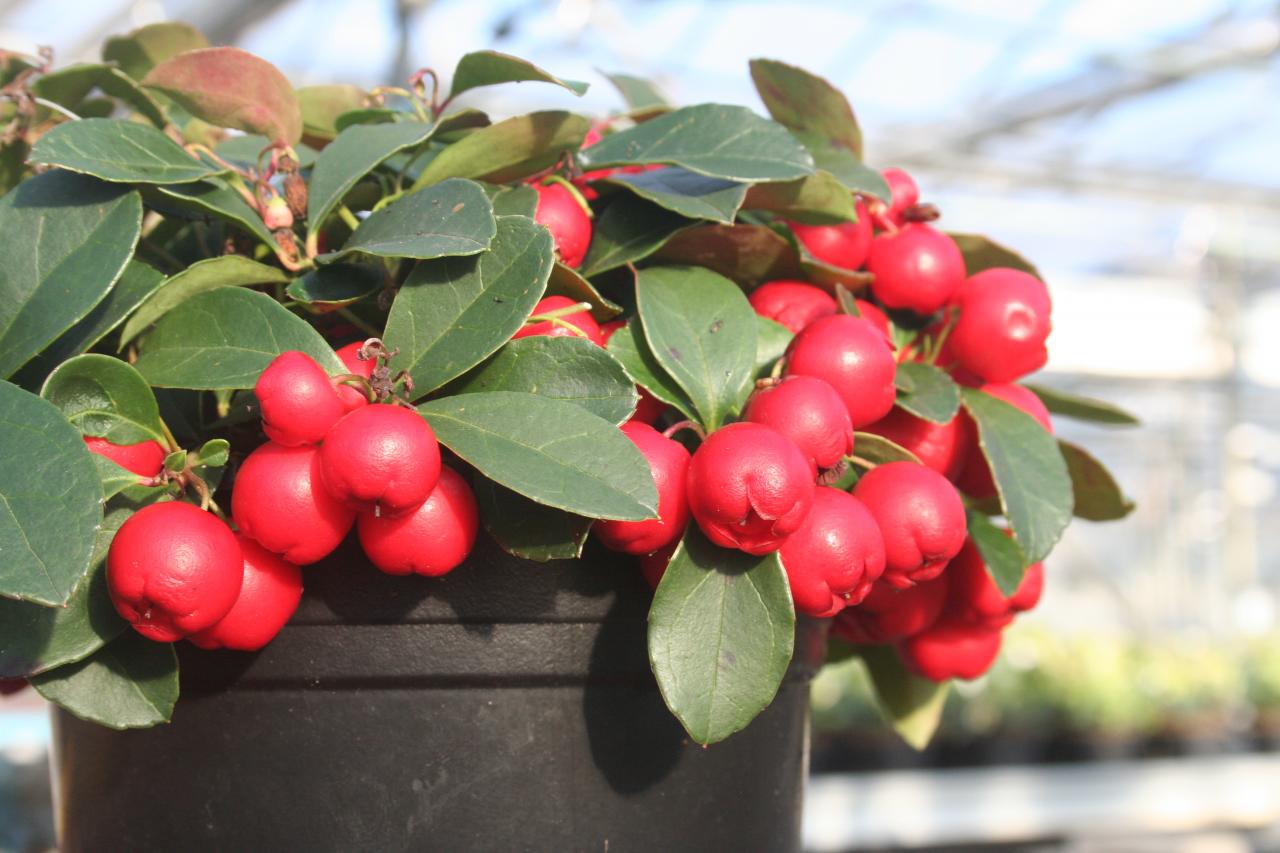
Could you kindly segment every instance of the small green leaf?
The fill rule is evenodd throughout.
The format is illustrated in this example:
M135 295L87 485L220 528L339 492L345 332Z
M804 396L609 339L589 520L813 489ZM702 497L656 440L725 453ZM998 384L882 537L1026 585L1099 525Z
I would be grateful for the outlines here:
M826 80L801 68L771 59L752 59L749 64L753 82L771 116L787 128L820 136L830 145L845 149L858 158L862 158L862 133L850 105L844 94Z
M974 509L968 509L966 513L969 536L980 553L990 575L1006 598L1013 595L1021 583L1027 562L1021 548L1009 535L1008 531L996 525L983 513Z
M719 428L731 414L737 413L750 391L756 355L756 315L741 290L729 280L700 267L651 267L641 271L636 284L638 310L649 349L668 374L678 383L693 403L703 426L709 431Z
M317 144L333 140L339 133L336 123L338 117L353 110L361 109L366 102L367 94L359 87L347 84L326 84L298 88L295 93L301 109L304 136Z
M95 89L128 105L158 128L162 128L169 122L164 111L154 98L143 90L126 74L118 69L99 64L77 64L40 76L32 85L32 92L38 96L62 105L84 117L83 103L88 95Z
M208 47L208 41L199 31L187 24L173 21L145 25L122 36L107 38L102 51L103 60L119 64L124 73L135 80L141 80L157 64L187 51Z
M813 225L832 225L857 220L854 197L849 189L828 172L819 170L814 175L791 181L753 184L748 191L742 207L751 210L767 210L791 220Z
M755 363L755 375L759 377L768 374L775 362L782 357L794 336L790 330L773 320L757 315L757 349Z
M392 155L425 142L434 130L433 125L416 122L402 122L393 124L359 125L346 129L330 142L320 154L313 168L308 186L309 192L307 215L309 231L317 231L356 183Z
M604 75L614 86L622 96L631 115L650 116L671 110L671 105L653 82L642 78L622 73L605 73Z
M903 362L898 365L897 375L909 380L908 388L897 396L896 404L915 416L934 423L946 424L956 416L960 405L960 388L949 375L935 366L916 362Z
M632 194L615 194L602 214L597 217L588 253L581 267L583 275L590 277L642 260L661 248L673 235L696 223Z
M30 160L115 182L158 184L177 184L190 182L217 174L223 170L193 158L162 132L150 126L119 119L92 118L60 124L41 137L31 151Z
M919 459L910 451L902 447L889 439L873 433L855 432L854 455L873 464L882 464L892 462L906 461L921 464Z
M579 558L593 519L542 505L482 477L477 477L474 486L483 526L504 551L514 556L539 562Z
M229 442L224 439L213 439L206 442L198 451L196 462L199 466L216 467L221 467L226 465L229 458Z
M926 747L939 726L950 686L949 682L938 683L917 676L907 670L893 646L864 646L859 649L859 655L865 665L875 691L878 706L884 718L905 742L918 751Z
M532 175L555 164L566 151L574 151L579 147L589 128L589 121L584 117L562 111L543 111L514 117L490 126L479 129L446 148L428 164L413 184L415 190L451 177L481 178L494 183L505 183Z
M150 440L165 444L164 432L154 394L144 378L129 363L110 356L92 353L77 356L65 362L50 374L41 391L41 396L58 407L64 416L85 435L101 437L114 444L127 445Z
M28 677L84 658L124 631L128 625L115 612L108 593L105 564L101 562L80 584L65 607L50 607L28 602L0 598L0 678Z
M179 473L185 469L187 461L187 452L184 450L175 450L168 454L164 460L164 468L168 471L175 474Z
M656 516L657 494L647 461L617 427L574 404L531 394L512 392L491 392L455 396L426 402L418 408L441 442L487 477L539 503L588 517L643 521Z
M756 115L744 107L713 104L704 104L677 110L608 137L578 153L579 162L585 170L616 166L658 163L677 166L708 176L745 181L791 180L814 173L813 158L784 128Z
M166 212L172 209L189 218L200 218L211 216L232 224L255 236L267 246L274 246L275 242L271 233L266 227L260 215L223 179L215 177L201 181L185 184L157 186L148 198L150 205Z
M703 266L747 288L752 288L766 281L782 279L805 279L796 251L786 238L766 226L744 224L730 225L708 224L683 230L671 237L656 254L657 259L666 263Z
M762 558L716 547L707 541L695 525L690 525L658 586L649 614L648 646L651 665L666 704L696 743L713 744L746 727L773 700L789 665L794 647L795 617L787 577L776 552Z
M1108 402L1071 394L1064 391L1043 386L1027 384L1025 387L1037 395L1051 413L1084 421L1107 425L1124 426L1140 425L1139 419L1127 412Z
M1093 456L1080 446L1059 439L1058 443L1071 480L1073 493L1073 512L1075 516L1092 521L1108 521L1125 518L1136 506L1123 492L1109 471Z
M322 309L335 309L352 304L375 293L386 284L386 272L372 265L340 263L312 269L291 283L286 289L286 295L300 302Z
M579 96L583 95L590 86L584 82L561 79L527 61L510 55L489 50L470 52L463 56L456 67L448 98L453 99L464 92L475 88L513 82L535 81L551 83L566 89Z
M641 330L639 318L633 317L625 326L615 331L608 343L608 351L616 358L633 381L661 401L678 409L689 419L696 418L696 411L688 396L669 374L665 371L652 354Z
M733 181L711 177L674 167L669 167L632 174L616 173L602 182L624 187L637 195L684 217L731 224L747 194L747 185Z
M32 686L45 698L80 718L118 730L149 727L169 721L179 694L178 663L172 644L156 643L130 629L84 660L45 673L31 679Z
M1011 268L1020 270L1042 279L1038 269L1021 255L982 235L957 233L948 233L960 250L965 262L966 273L970 276L991 268Z
M569 297L575 302L587 302L592 306L591 313L594 319L602 322L612 319L622 312L621 307L603 296L593 285L576 270L558 261L553 268L547 284L546 295L559 295Z

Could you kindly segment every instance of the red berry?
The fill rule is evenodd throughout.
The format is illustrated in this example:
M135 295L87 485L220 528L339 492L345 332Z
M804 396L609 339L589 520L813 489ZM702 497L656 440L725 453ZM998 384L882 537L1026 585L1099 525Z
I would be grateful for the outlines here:
M271 441L289 447L319 443L345 410L328 374L309 356L299 351L287 351L276 357L260 375L254 387L254 393L260 403L264 430Z
M889 187L891 194L891 201L887 206L878 201L873 203L873 207L877 207L877 212L894 225L901 226L904 222L902 215L906 209L918 203L919 199L919 190L913 178L901 168L891 167L881 173Z
M151 478L156 476L161 472L167 453L161 445L152 440L126 445L116 445L101 437L84 436L84 440L89 450L114 462L124 468L143 477Z
M792 222L787 223L797 239L813 257L829 265L851 270L860 268L866 260L872 239L873 231L871 218L865 204L859 200L856 206L857 221L828 226L808 225Z
M920 314L931 314L946 305L964 281L965 263L960 250L949 236L923 223L910 223L895 231L881 233L873 240L866 267L874 276L870 289L879 302L890 308L905 308Z
M977 440L977 429L968 415L962 413L960 417L967 447L965 460L955 481L959 489L971 497L981 500L996 496L996 488L986 459ZM1053 429L1049 412L1037 395L1025 387L1010 383L989 383L982 386L980 390L1005 401L1032 416L1052 435Z
M158 642L171 642L212 626L229 612L239 593L243 577L243 557L235 535L222 521L190 504L179 502L148 504L125 521L113 538L107 557L107 579L110 596L116 611L142 635Z
M821 378L832 386L844 402L854 430L873 423L886 415L894 404L896 363L886 336L870 320L844 315L836 315L816 320L794 338L787 351L786 373Z
M794 333L798 333L816 319L837 313L838 307L836 300L824 290L807 283L788 280L778 280L764 283L751 292L748 298L752 307L758 315L776 321Z
M377 365L377 360L373 358L365 360L359 359L359 353L363 345L363 341L357 341L342 347L335 352L343 363L349 373L371 379L374 370ZM337 388L337 392L343 404L344 410L349 412L368 403L367 396L354 386L339 384Z
M330 431L320 451L320 468L325 486L335 498L358 510L377 509L383 514L393 515L416 508L430 496L440 474L441 458L435 435L424 419L410 408L387 404L374 404L356 410L343 417Z
M690 455L683 445L663 435L650 426L633 420L624 424L621 429L646 458L658 492L658 518L642 521L599 520L593 525L594 532L606 547L616 551L639 555L651 553L679 540L689 520L689 511L686 484Z
M788 576L796 611L818 617L833 616L847 605L853 605L863 600L883 571L885 559L883 539L874 519L863 504L849 493L829 487L816 489L812 508L800 528L781 544L780 557Z
M655 397L642 387L637 386L639 398L635 411L630 420L634 422L653 425L669 407L665 403Z
M949 350L960 367L988 382L1009 382L1041 368L1047 360L1046 340L1051 330L1051 301L1046 285L1033 275L1014 269L994 268L977 273L964 282L955 299L959 317L948 339Z
M998 655L1001 643L1000 630L956 621L944 618L930 628L903 641L898 648L900 656L906 666L918 675L936 682L940 682L955 678L970 680L980 676L989 670Z
M479 517L476 499L464 478L446 465L441 468L437 484L427 500L415 509L397 516L380 516L369 510L360 514L357 530L361 544L370 561L385 573L396 575L418 574L428 576L444 575L462 563L471 552L478 531Z
M601 346L606 345L615 332L626 326L627 322L625 319L615 319L599 324Z
M815 485L811 465L794 445L774 429L756 423L738 422L711 433L693 455L688 474L689 509L705 535L715 544L762 556L776 550L789 535L797 530L812 506Z
M948 588L948 579L945 573L939 577L900 590L881 580L873 585L865 599L856 606L849 605L837 615L832 627L836 635L854 644L883 644L897 641L923 631L938 620L946 603Z
M860 479L853 492L870 510L883 534L886 552L885 582L900 588L937 577L963 546L966 536L966 518L963 504L954 486L940 474L926 467L909 462L896 462L877 466Z
M335 550L354 524L355 512L326 491L321 478L319 449L311 447L290 448L268 442L259 447L246 458L237 475L232 494L232 517L240 531L268 550L297 565L305 565L318 561Z
M890 320L882 309L869 301L860 298L855 300L861 318L870 322L882 331L887 340L891 340L892 336Z
M556 249L563 263L574 268L579 267L586 255L592 236L592 223L587 211L570 190L560 182L535 186L538 196L534 217L535 221L547 227L553 238Z
M1039 601L1044 585L1043 565L1037 562L1026 568L1021 582L1013 595L1006 597L996 584L974 543L970 539L945 571L950 581L947 609L949 618L993 629L1003 628L1012 621L1016 614L1032 609Z
M639 562L642 575L652 590L656 590L666 570L675 551L679 544L679 539L665 547L652 553L640 557Z
M243 554L244 579L239 595L230 611L213 626L187 638L194 644L205 649L225 648L243 651L257 651L271 641L292 616L300 602L303 589L302 574L299 567L268 551L241 533L237 538Z
M605 339L599 326L588 311L583 310L558 317L560 323L549 320L527 323L513 335L513 339L535 336L568 337L584 337L600 346L605 346ZM541 300L535 305L532 314L536 315L568 307L576 304L575 300L562 296L549 296ZM564 322L581 331L580 335L572 329L565 327Z
M911 452L926 466L953 481L967 462L972 434L965 428L962 415L958 415L943 425L917 417L896 406L886 417L865 428L865 431L885 437Z
M826 381L810 376L793 375L785 377L777 384L754 391L742 414L742 420L766 425L776 430L797 446L816 471L833 467L853 451L854 431L842 399Z

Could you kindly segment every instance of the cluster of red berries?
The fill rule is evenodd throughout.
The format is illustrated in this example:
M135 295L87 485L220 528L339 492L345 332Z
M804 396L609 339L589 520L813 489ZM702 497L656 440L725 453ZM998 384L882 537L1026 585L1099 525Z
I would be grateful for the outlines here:
M258 649L271 640L294 613L302 595L301 566L316 562L334 551L354 526L367 557L380 569L391 574L443 575L469 555L479 527L475 498L464 478L441 462L440 448L429 425L409 406L371 402L372 394L362 393L377 363L355 343L337 352L352 374L335 380L309 356L299 352L283 352L263 371L254 388L268 441L249 454L238 471L231 496L231 515L236 531L212 514L185 502L153 503L131 516L115 535L106 560L108 587L116 610L144 636L166 642L185 638L204 648Z

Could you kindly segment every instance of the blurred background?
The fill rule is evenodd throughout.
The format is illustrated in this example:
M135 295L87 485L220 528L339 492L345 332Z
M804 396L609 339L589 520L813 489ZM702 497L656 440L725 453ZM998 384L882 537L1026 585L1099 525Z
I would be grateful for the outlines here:
M552 87L507 87L471 99L497 115L553 105L603 115L623 104L597 70L648 76L676 103L713 101L761 107L747 75L747 59L761 55L802 65L846 91L866 133L869 163L910 169L950 230L984 233L1028 255L1051 283L1056 325L1045 384L1113 401L1144 417L1141 429L1111 430L1059 420L1059 435L1088 445L1116 474L1139 508L1122 524L1075 523L1048 563L1045 604L1009 630L1004 657L991 675L952 694L935 746L916 755L878 721L857 663L830 669L814 686L813 768L805 840L812 850L1015 848L1082 850L1280 850L1280 680L1280 493L1280 5L1260 0L865 0L859 3L629 0L135 0L0 0L0 45L19 51L52 45L58 65L96 58L103 38L170 17L193 23L217 44L238 44L274 62L298 85L342 80L368 86L402 80L421 65L447 72L466 51L490 47L528 58L559 75L593 82L582 100ZM0 703L0 851L50 847L44 744L49 736L44 711L29 691Z

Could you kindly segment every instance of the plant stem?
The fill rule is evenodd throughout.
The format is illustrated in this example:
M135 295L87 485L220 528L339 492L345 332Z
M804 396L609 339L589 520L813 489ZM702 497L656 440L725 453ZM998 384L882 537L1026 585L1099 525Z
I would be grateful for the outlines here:
M340 217L350 230L354 231L360 226L360 220L344 205L339 205L337 211Z

